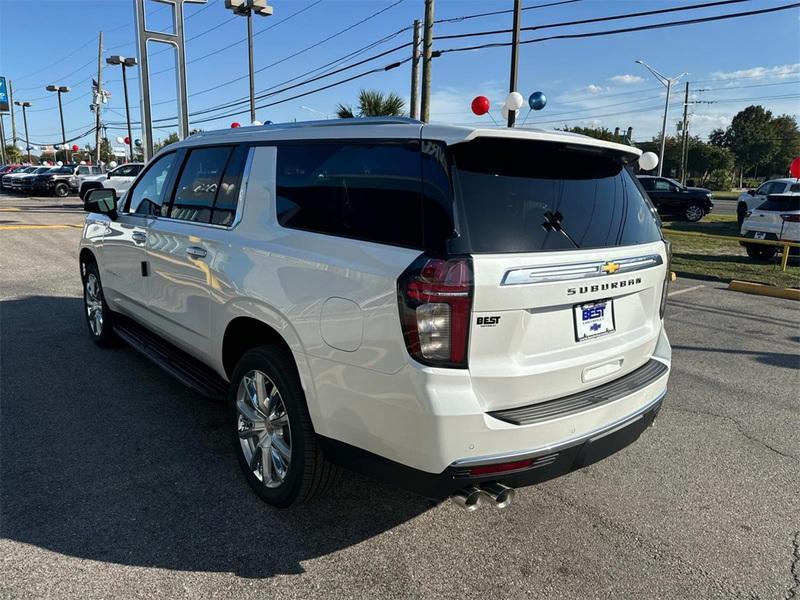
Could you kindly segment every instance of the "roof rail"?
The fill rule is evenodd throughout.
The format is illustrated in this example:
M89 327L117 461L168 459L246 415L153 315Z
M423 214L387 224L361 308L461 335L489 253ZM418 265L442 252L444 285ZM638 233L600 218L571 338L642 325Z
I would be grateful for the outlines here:
M223 134L251 132L255 130L274 129L298 129L310 127L338 127L347 126L403 124L408 125L424 125L421 121L407 117L387 116L385 117L361 117L293 122L277 123L272 123L261 125L243 126L236 128L229 128L198 132L194 135L203 137Z

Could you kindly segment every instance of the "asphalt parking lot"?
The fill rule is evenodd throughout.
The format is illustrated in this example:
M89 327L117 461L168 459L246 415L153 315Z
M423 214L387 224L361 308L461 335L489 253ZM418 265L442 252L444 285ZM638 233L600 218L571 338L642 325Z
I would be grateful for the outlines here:
M799 598L800 594L800 336L797 302L737 294L714 282L681 279L672 286L667 325L675 354L668 398L654 426L636 444L602 462L558 480L520 491L512 507L464 513L448 502L435 506L423 499L351 474L330 497L300 508L278 512L257 500L241 477L224 428L224 407L198 398L130 348L101 350L90 342L82 315L76 250L83 218L77 199L24 199L0 195L0 597L6 598L427 598Z

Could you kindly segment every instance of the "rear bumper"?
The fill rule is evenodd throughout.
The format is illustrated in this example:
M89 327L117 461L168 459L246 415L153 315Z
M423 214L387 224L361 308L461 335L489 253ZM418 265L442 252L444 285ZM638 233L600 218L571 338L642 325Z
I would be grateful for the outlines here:
M537 449L516 455L513 460L519 463L530 462L513 470L496 473L474 475L470 469L477 467L485 467L487 463L455 464L436 474L412 468L329 438L319 438L322 448L329 459L357 471L427 497L439 499L444 498L467 486L491 482L499 482L514 488L529 486L555 478L595 463L621 450L637 440L644 431L651 426L661 408L665 393L661 393L655 400L624 420L612 424L591 434L568 440L554 447Z
M516 486L527 485L563 474L602 457L601 446L608 445L613 452L634 440L652 422L665 396L671 361L671 348L663 328L650 362L657 363L659 371L641 380L629 374L639 385L618 385L625 377L598 387L598 397L588 400L577 395L552 401L563 405L549 415L538 410L515 421L513 416L487 412L476 396L467 371L410 366L393 375L383 375L359 368L359 376L350 378L351 385L346 390L331 386L325 390L325 402L309 403L315 428L332 459L351 468L433 497L445 495L473 482L498 481ZM473 467L533 459L518 470L482 477L472 477ZM319 360L313 360L312 371L323 367ZM354 392L355 382L364 394ZM614 393L601 394L603 388Z

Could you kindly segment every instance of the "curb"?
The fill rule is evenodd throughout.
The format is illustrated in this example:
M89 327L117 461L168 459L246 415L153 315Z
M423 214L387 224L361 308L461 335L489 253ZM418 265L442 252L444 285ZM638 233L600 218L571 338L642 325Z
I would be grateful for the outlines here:
M729 283L728 289L745 293L794 300L800 300L800 289L784 288L756 283L734 280Z

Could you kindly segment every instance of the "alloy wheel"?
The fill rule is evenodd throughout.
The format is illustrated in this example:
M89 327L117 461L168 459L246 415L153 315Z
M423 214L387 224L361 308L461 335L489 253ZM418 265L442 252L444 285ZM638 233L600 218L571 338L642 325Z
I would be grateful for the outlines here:
M701 207L697 205L691 205L686 208L686 217L688 221L694 222L699 221L703 215L703 211Z
M99 281L94 273L89 273L85 282L85 306L89 325L93 335L99 337L103 332L103 308L102 293Z
M267 488L276 488L283 484L288 474L291 460L291 436L289 424L289 417L279 390L272 380L263 371L253 370L246 373L240 381L236 398L238 436L243 454L251 472Z

